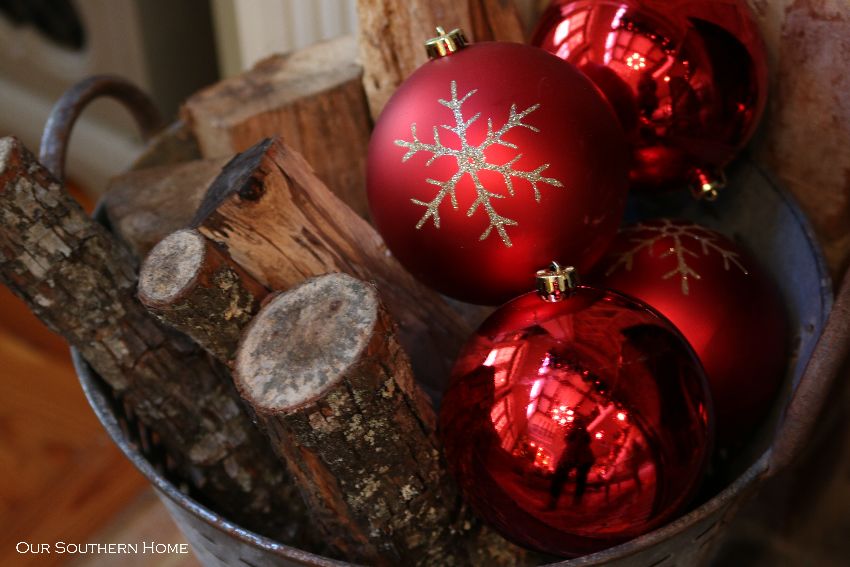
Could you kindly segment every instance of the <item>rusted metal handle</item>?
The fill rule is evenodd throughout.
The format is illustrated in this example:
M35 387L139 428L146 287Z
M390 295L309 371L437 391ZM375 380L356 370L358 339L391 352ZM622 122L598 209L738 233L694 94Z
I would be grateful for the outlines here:
M133 116L145 142L163 126L162 118L158 110L147 94L130 82L120 77L111 75L96 75L76 83L63 94L54 106L45 125L40 146L39 160L58 180L63 181L67 150L74 124L83 111L93 100L103 97L110 97L121 103Z
M771 449L767 474L772 475L786 467L802 450L811 439L812 434L835 381L850 356L850 269L843 278L841 287L818 342L787 408Z

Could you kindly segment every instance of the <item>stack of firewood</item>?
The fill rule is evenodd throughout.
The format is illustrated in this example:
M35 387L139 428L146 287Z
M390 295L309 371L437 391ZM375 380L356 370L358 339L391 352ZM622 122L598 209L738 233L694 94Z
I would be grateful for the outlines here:
M372 121L396 86L426 58L420 44L439 22L463 26L476 39L522 40L522 28L511 3L493 0L441 1L364 0L359 3L361 43L345 37L289 55L271 57L244 74L212 86L187 100L180 121L154 143L132 171L114 178L103 200L111 231L88 217L37 159L15 138L0 139L0 277L53 329L66 337L167 454L167 465L199 499L241 525L284 542L358 561L380 564L517 564L528 558L525 553L485 528L469 513L447 472L436 437L432 397L441 392L457 351L481 312L449 303L404 272L369 223L365 197L364 163Z

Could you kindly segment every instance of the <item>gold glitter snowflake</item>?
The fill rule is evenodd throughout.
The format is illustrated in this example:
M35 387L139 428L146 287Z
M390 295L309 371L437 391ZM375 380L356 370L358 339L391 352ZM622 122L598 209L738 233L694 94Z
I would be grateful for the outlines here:
M538 128L524 122L524 118L539 108L538 103L518 113L515 104L511 106L507 121L498 130L494 130L492 119L488 118L488 126L486 138L478 146L470 144L467 135L469 127L481 116L480 112L465 121L461 106L478 91L474 89L458 99L456 81L451 81L451 100L439 99L439 103L451 110L455 121L454 125L441 125L442 128L455 134L460 139L460 149L453 149L442 144L437 125L433 129L433 144L418 139L415 123L411 124L412 141L396 140L394 144L408 149L401 162L406 161L419 152L424 152L432 154L425 166L430 166L438 157L454 157L457 162L457 171L450 179L442 181L427 178L426 182L439 188L435 198L429 202L411 199L414 204L423 206L427 209L415 227L419 229L431 218L436 229L440 227L439 207L448 195L453 208L458 209L456 186L465 175L469 175L478 196L466 213L469 218L481 207L489 217L489 227L481 234L480 240L486 239L495 228L505 246L513 246L505 227L518 225L517 221L498 214L491 202L495 199L504 199L506 195L491 191L481 181L478 173L483 170L497 172L502 176L509 196L514 196L513 178L530 182L536 202L542 200L538 184L543 183L557 187L563 186L559 180L541 175L551 164L544 164L530 172L512 168L523 154L519 153L505 164L488 163L484 153L490 146L497 145L517 150L517 145L502 139L511 129L521 127L539 133Z
M695 258L708 255L712 252L719 254L722 258L725 271L730 270L733 265L746 275L748 272L741 263L739 254L719 246L717 235L698 225L690 223L673 222L667 218L649 223L638 223L622 230L622 233L636 235L630 240L635 246L619 255L614 263L605 271L608 276L622 266L627 272L632 269L634 256L645 249L653 257L655 244L667 238L672 240L671 245L665 248L659 258L675 257L677 266L663 275L663 280L676 276L680 278L681 290L684 295L689 295L689 278L700 280L701 276L687 262L688 258ZM695 251L687 247L683 239L692 239L699 243L699 250Z

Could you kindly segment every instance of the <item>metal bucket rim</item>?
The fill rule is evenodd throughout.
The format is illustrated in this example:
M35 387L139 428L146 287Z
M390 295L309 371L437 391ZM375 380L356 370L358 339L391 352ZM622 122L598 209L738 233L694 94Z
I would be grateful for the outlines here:
M86 397L98 418L115 444L159 492L203 522L219 530L226 530L229 535L243 542L273 553L279 556L308 564L335 567L352 566L352 563L335 560L278 542L237 525L183 493L173 484L163 477L124 434L113 411L111 403L103 389L102 383L77 350L72 347L71 352L73 364ZM623 543L589 555L548 564L548 567L569 567L594 565L625 558L645 550L678 534L731 503L733 499L755 483L776 472L770 467L772 452L769 446L746 470L727 486L704 503L661 527ZM792 194L779 182L774 175L748 156L743 156L738 163L745 162L763 176L792 213L812 252L819 276L822 320L821 332L833 305L832 282L820 244L807 217ZM101 200L96 207L92 216L107 228L111 228ZM784 422L780 418L777 431ZM804 370L800 382L807 374Z
M172 483L163 477L124 434L101 383L91 368L76 349L71 348L72 361L86 397L98 418L113 441L125 455L159 492L203 522L219 530L226 530L230 536L281 556L310 564L332 567L349 566L353 564L335 560L287 545L257 534L234 523L183 493ZM619 545L574 559L548 564L550 566L564 566L587 565L623 558L646 549L684 530L725 506L754 482L760 479L767 470L770 454L768 448L755 463L729 485L703 504L664 526Z

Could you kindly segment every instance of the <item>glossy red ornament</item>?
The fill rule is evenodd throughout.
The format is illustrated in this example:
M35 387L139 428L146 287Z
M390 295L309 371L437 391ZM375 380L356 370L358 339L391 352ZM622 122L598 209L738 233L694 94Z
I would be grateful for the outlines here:
M782 380L786 366L788 329L783 305L775 287L742 248L721 234L687 221L660 219L629 226L619 233L606 257L599 265L595 282L637 298L652 306L674 323L691 344L702 362L709 380L715 406L718 446L739 446L767 412Z
M522 545L552 554L572 556L592 552L640 535L670 520L689 500L704 471L711 445L712 415L704 372L690 347L673 326L648 307L620 294L582 287L560 303L545 303L534 292L520 297L500 308L479 328L460 354L441 406L439 428L449 466L473 509L505 536Z
M368 154L368 195L373 221L394 255L418 278L444 294L467 302L498 304L527 291L537 269L554 260L586 270L600 258L621 222L627 188L628 150L623 133L610 108L593 84L581 72L543 50L519 44L492 42L471 45L455 53L427 62L407 79L387 104L373 131Z
M632 139L635 157L631 177L635 188L667 190L691 186L698 195L703 191L708 195L722 184L722 169L742 148L754 132L765 106L768 86L766 52L756 24L744 0L555 0L543 15L531 42L582 68L606 94Z

